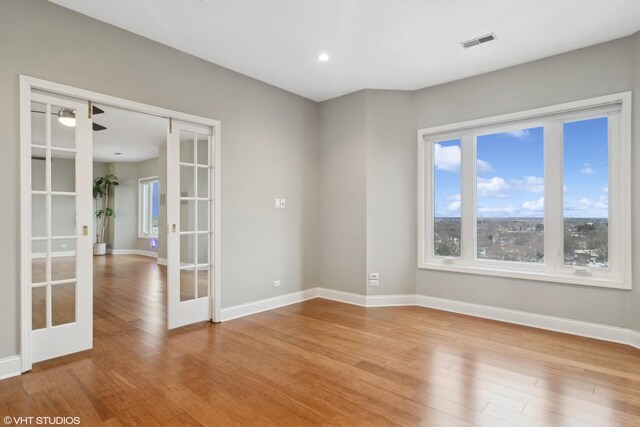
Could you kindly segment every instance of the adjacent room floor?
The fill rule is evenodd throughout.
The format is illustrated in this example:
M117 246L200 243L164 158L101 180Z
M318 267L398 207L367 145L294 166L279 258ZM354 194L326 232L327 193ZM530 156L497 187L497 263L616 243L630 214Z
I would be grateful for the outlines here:
M95 257L94 350L37 364L30 373L0 382L0 416L78 416L83 425L222 425L241 424L264 425L442 425L446 426L485 425L640 425L640 351L629 347L417 307L365 308L318 299L219 324L204 323L170 332L166 331L166 302L164 270L151 258L124 255Z

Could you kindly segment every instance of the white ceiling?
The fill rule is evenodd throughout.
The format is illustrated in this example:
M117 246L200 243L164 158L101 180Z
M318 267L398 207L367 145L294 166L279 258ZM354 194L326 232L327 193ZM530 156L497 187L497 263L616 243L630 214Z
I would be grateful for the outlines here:
M137 162L157 158L159 153L159 148L166 143L166 119L154 116L122 109L96 105L106 112L93 116L93 122L107 127L107 129L93 133L94 151L93 157L95 161L106 162ZM118 152L123 154L119 155L113 154Z
M96 105L105 112L93 116L94 123L108 127L104 130L93 132L93 160L100 162L138 162L158 157L160 147L166 143L166 119L112 107ZM56 140L56 145L64 147L74 147L75 127L67 127L58 122L57 117L58 107L52 107L53 116L51 121L52 133ZM45 119L44 114L32 112L32 144L45 145ZM34 103L31 110L38 111L44 111L44 106ZM56 153L56 156L64 158L66 153Z
M640 0L295 0L49 0L58 4L316 101L321 101L365 88L412 90L476 75L633 34L640 29ZM458 43L492 32L499 37L496 41L465 50ZM325 51L332 59L321 64L316 57Z

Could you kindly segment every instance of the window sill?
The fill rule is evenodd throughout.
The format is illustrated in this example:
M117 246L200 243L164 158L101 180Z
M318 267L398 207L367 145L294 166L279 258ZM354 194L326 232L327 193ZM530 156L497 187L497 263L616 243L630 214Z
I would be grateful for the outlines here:
M554 274L543 272L518 271L506 269L481 266L448 265L431 263L420 263L417 269L426 270L435 270L487 276L511 278L529 280L594 287L631 290L630 284L626 286L622 281L599 277L588 277L573 275L568 275Z
M138 239L146 239L150 240L153 239L157 239L158 237L158 235L138 235Z

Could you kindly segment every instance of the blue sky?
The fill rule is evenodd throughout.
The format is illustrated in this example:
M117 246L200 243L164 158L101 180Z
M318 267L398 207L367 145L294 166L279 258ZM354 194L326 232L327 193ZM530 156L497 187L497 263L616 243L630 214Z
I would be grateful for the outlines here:
M159 183L160 182L156 181L152 183L152 216L154 217L158 217L159 215Z
M479 136L477 142L477 171L478 217L543 217L544 205L543 127L538 127L509 132ZM564 124L565 217L606 217L608 212L607 128L608 124L606 117ZM460 140L450 140L436 143L434 149L435 164L434 179L434 193L436 217L460 217Z

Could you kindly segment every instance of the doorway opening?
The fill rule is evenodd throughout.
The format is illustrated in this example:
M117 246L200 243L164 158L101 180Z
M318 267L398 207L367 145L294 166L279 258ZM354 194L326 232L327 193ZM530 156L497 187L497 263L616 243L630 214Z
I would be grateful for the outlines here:
M22 371L31 370L32 363L92 348L95 319L96 329L116 318L127 319L134 327L159 332L205 320L220 321L220 124L216 121L27 77L21 75L21 206L23 221L21 227ZM102 191L100 186L107 181L114 185L112 191ZM106 243L107 249L103 252L100 243Z

